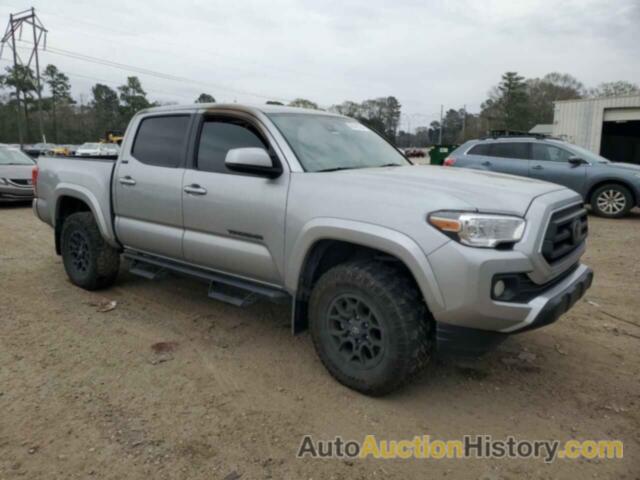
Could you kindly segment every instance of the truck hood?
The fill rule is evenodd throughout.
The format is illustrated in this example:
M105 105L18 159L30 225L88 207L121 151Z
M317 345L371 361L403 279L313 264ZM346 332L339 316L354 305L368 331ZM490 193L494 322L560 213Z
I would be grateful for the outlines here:
M32 170L34 165L0 165L0 178L17 179L23 180L27 179L31 179Z
M396 195L409 201L414 201L425 195L442 198L446 208L458 209L462 208L486 212L498 212L524 215L534 198L551 192L565 189L565 187L552 183L521 177L491 172L435 166L407 166L358 169L318 174L332 176L346 180L352 188L359 186L369 192L382 191Z

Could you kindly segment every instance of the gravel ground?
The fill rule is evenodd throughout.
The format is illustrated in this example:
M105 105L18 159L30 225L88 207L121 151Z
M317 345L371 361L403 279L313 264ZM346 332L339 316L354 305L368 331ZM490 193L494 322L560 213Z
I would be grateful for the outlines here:
M591 217L591 234L586 262L596 270L595 285L570 313L552 326L510 338L494 352L476 361L438 360L410 387L382 399L367 398L338 385L324 370L314 352L308 334L290 336L288 308L261 303L244 310L206 299L206 284L174 277L151 282L122 272L116 286L101 292L88 292L71 286L53 249L52 229L35 219L28 207L0 207L0 479L78 478L287 479L454 478L490 479L555 478L640 478L640 363L638 359L640 336L640 212L618 222ZM337 435L359 440L369 433L393 440L427 434L442 439L456 439L467 433L535 439L621 439L626 443L624 460L559 460L549 465L540 460L298 460L295 455L304 434L331 440Z

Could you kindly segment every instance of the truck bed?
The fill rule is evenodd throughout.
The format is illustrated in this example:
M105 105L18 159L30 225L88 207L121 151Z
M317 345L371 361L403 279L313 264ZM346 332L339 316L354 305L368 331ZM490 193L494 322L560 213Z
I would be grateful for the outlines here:
M116 242L112 224L111 199L111 190L112 178L117 158L44 156L39 158L37 162L39 173L37 185L36 201L34 205L34 209L39 218L54 227L56 210L59 200L67 195L83 200L90 207L102 230L108 233L108 242Z

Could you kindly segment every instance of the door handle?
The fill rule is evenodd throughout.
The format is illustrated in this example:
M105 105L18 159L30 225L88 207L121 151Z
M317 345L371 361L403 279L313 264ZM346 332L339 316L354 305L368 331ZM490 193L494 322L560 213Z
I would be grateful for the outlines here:
M184 192L188 194L197 195L205 195L207 194L207 190L199 185L197 184L191 184L191 185L184 187Z
M488 161L486 161L481 163L482 166L488 167L492 165L492 162Z
M124 185L136 185L136 181L130 176L127 175L127 176L119 178L119 182Z
M544 168L544 167L540 165L536 165L532 167L531 166L532 170L543 170Z

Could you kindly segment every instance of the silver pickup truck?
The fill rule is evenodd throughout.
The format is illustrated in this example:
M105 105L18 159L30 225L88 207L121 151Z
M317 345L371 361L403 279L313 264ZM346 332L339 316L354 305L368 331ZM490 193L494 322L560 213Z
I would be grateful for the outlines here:
M411 379L436 351L478 354L510 335L549 324L569 309L591 285L593 274L581 261L589 226L581 197L567 188L545 182L494 173L414 165L381 136L351 118L328 113L275 106L248 107L237 105L200 104L154 108L137 113L128 126L118 159L41 158L34 172L36 197L32 206L36 215L55 229L55 248L72 283L88 290L107 287L115 282L121 257L127 258L130 271L151 279L167 271L190 275L209 282L209 297L243 306L262 298L291 304L293 333L309 328L318 355L331 374L344 385L373 396L390 392Z

